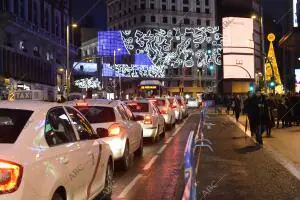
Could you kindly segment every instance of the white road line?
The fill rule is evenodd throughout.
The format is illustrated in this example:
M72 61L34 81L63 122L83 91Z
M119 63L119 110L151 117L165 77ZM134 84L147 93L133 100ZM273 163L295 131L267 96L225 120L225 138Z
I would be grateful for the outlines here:
M169 144L173 139L173 137L171 137L164 143Z
M266 145L267 142L263 142L265 143L264 147L271 156L280 164L285 168L294 176L299 180L300 180L300 171L293 162L284 157L282 154L274 149L269 145L268 144ZM228 118L239 127L243 132L245 131L245 127L243 124L235 122L234 118L230 117ZM251 137L251 132L248 130L247 129L246 135L248 135L252 140L252 141L256 142L254 138Z
M172 136L176 136L179 131L180 131L183 126L182 124L181 126L179 126L176 130L172 135ZM185 123L184 122L184 124L185 124Z
M160 154L166 149L167 145L166 143L165 145L163 145L157 153L158 154Z
M156 156L155 156L147 163L143 169L145 171L149 170L155 162L157 160L158 156L157 154Z
M123 190L118 197L119 198L121 199L126 197L126 196L129 192L142 177L142 174L138 174Z

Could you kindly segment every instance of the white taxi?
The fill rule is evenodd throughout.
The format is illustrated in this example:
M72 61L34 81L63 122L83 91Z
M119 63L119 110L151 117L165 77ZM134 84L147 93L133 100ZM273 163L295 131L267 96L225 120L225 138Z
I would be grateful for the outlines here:
M129 101L125 102L129 108L134 114L136 117L140 115L143 120L139 121L143 129L143 137L146 138L152 138L152 142L157 142L160 136L160 135L165 133L165 122L164 118L161 113L160 114L159 108L149 101L145 100L141 100L137 101Z
M76 109L61 104L45 102L20 100L13 102L4 101L0 102L0 199L13 200L42 200L54 200L71 199L69 200L103 198L100 196L110 197L112 192L113 162L112 157L112 153L108 145L97 139L98 137L88 122Z
M91 100L77 101L73 102L74 106L84 115L91 124L95 131L101 135L102 135L102 140L109 144L113 153L113 160L120 160L125 170L129 169L130 163L130 155L134 153L138 156L143 156L143 130L141 126L138 122L140 119L136 118L127 106L123 102L119 101L100 99L95 100L89 99Z

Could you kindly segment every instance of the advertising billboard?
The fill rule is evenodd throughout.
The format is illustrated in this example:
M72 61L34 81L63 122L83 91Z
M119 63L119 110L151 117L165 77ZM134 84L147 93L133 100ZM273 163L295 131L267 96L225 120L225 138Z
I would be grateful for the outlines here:
M299 26L300 14L300 0L293 0L293 25L294 27L298 27Z
M223 19L223 71L224 79L254 79L255 58L254 51L254 24L253 19L249 18L228 17Z
M300 90L300 69L295 69L296 83L295 82L296 86L295 89L296 87L296 92L298 92L299 94Z

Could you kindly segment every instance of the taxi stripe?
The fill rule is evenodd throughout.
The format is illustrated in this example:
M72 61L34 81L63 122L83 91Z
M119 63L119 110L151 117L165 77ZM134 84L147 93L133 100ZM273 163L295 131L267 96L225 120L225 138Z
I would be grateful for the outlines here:
M95 179L99 168L101 157L101 153L102 147L101 149L101 144L99 144L99 155L97 159L96 167L95 167L93 175L91 181L89 183L87 190L87 199L89 199L91 194L91 188L93 183Z

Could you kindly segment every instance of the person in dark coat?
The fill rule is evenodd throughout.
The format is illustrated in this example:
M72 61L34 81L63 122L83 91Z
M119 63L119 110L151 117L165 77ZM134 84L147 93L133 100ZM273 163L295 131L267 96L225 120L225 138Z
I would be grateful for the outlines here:
M234 109L233 107L236 119L236 120L238 123L239 119L241 111L241 100L239 95L238 94L234 100Z
M249 124L252 137L254 135L255 135L256 124L255 117L256 119L255 112L253 110L254 104L253 106L254 102L254 95L250 92L249 92L247 97L244 102L244 111L245 113L248 117Z

